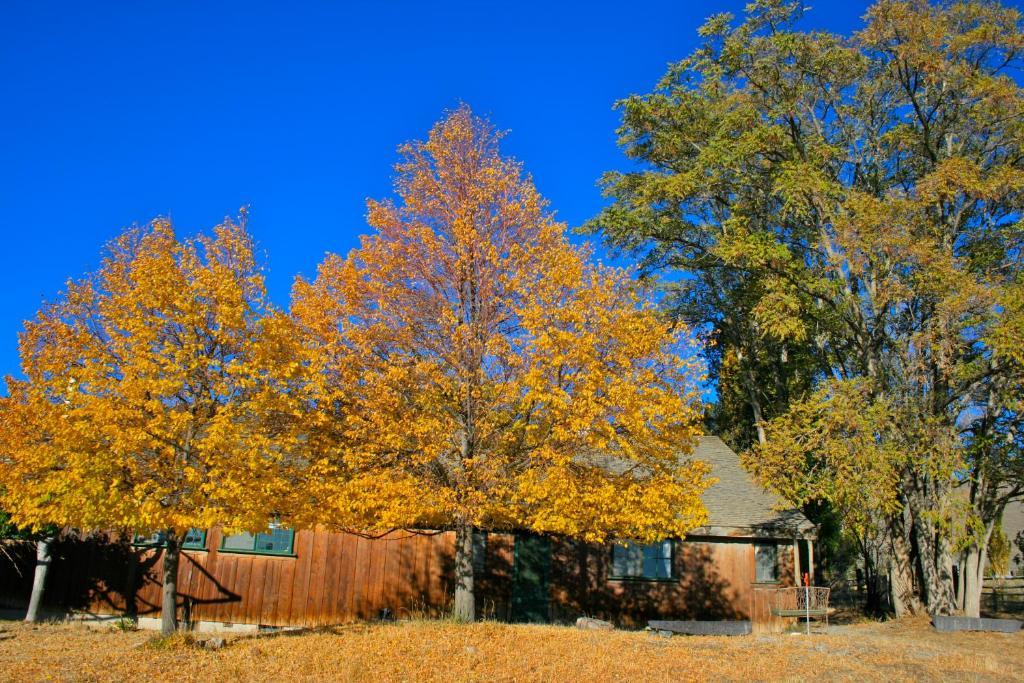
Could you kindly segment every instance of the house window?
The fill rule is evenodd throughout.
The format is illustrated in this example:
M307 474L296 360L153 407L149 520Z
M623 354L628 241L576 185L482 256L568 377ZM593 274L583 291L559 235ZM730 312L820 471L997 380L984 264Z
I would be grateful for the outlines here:
M221 545L221 551L277 555L293 555L294 531L290 529L274 528L267 531L254 534L246 532L224 536Z
M674 544L670 539L656 543L650 544L628 543L624 545L617 544L613 546L612 555L612 578L626 578L658 580L673 579L673 550Z
M195 550L206 550L206 531L201 529L188 529L182 545L182 549ZM133 539L133 544L138 546L155 547L164 547L166 544L166 533L162 531L158 531L146 536L136 534Z
M188 549L206 549L206 531L202 529L189 529L183 542L183 548Z
M754 548L755 552L755 581L758 583L774 583L778 582L778 546L774 544L756 544Z

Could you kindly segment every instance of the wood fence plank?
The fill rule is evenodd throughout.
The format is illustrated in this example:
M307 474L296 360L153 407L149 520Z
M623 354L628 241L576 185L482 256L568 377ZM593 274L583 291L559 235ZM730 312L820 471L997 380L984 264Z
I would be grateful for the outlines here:
M274 625L281 626L290 625L291 596L294 586L294 574L298 559L288 558L280 564L280 575L278 581L277 598L275 606L273 621Z
M401 541L394 536L399 532L394 532L383 539L385 547L382 572L381 609L389 609L392 615L396 614L402 603L402 585L399 574L400 573L399 548Z
M187 605L187 613L184 609L181 616L184 618L187 614L189 620L194 622L196 618L194 611L198 605L197 590L199 579L202 573L197 566L201 559L197 557L198 553L182 551L179 566L179 577L184 573L183 581L179 586L179 604Z
M239 600L234 603L231 608L229 621L232 623L246 623L246 597L249 591L250 579L252 569L251 556L239 554L236 561L237 568L233 585L235 593L239 596Z
M387 544L383 538L375 538L370 541L371 554L371 560L369 584L369 598L365 618L377 618L383 606L382 598L386 558Z
M339 566L338 577L338 590L335 600L335 610L339 623L343 623L353 620L352 610L353 592L353 576L355 565L355 558L357 546L355 536L348 533L338 533L341 540L337 561Z
M366 609L368 576L369 578L370 550L369 541L362 537L357 537L356 544L355 564L353 575L353 595L351 613L354 618L362 618Z
M216 578L219 561L219 554L216 550L211 532L207 537L208 548L213 548L205 553L201 586L199 592L200 601L199 614L201 620L210 620L210 615L215 612L218 600L223 598L221 588Z
M231 622L235 600L240 599L237 590L237 585L235 580L238 570L238 561L240 556L232 554L221 553L218 561L220 566L220 582L226 589L226 593L223 597L224 601L219 603L216 612L216 621Z
M267 565L272 559L262 556L251 556L251 567L249 587L247 600L242 600L245 607L245 623L254 624L259 624L262 611L263 600L266 587L266 579Z
M321 615L320 624L327 625L338 623L337 602L337 597L340 587L340 553L342 542L342 534L336 533L329 533L327 538L325 564L323 595L319 609Z
M430 605L430 591L429 584L430 558L432 551L432 540L430 536L421 534L416 547L415 560L415 583L416 597L414 603L414 609L426 611Z
M410 589L410 570L409 553L411 546L412 540L407 532L396 532L389 541L388 566L387 577L390 584L386 590L393 600L392 608L396 617L403 613L408 607L412 593Z
M276 625L275 621L275 617L277 594L279 588L280 570L284 562L290 561L277 558L273 558L266 566L261 609L258 618L258 623L266 625Z
M309 579L305 610L307 623L311 625L320 625L322 616L320 610L323 594L327 544L329 533L319 528L315 533L311 555Z

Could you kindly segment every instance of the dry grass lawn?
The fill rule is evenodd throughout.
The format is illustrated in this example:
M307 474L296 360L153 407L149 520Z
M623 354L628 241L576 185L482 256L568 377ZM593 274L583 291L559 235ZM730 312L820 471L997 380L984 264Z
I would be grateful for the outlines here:
M481 681L582 680L676 681L689 680L1024 680L1024 634L935 633L925 619L846 626L827 636L661 637L641 632L593 632L564 627L490 624L466 625L427 621L380 625L353 625L305 634L237 637L220 650L202 650L183 636L160 642L149 632L120 632L75 624L46 624L33 627L11 622L0 623L0 679L14 681L57 680L333 680Z

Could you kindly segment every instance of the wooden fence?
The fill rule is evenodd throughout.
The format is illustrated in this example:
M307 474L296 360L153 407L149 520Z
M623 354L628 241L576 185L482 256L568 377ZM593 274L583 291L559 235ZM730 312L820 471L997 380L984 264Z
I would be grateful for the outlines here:
M983 612L996 616L1001 615L1019 615L1024 614L1024 577L1016 577L1012 578L986 579L983 586L981 607Z
M183 550L179 571L179 616L187 623L214 622L268 626L320 626L381 617L437 616L449 610L453 593L453 533L395 531L378 539L318 530L296 531L293 554L285 557L221 550L221 532L215 528L208 533L204 550ZM785 623L770 615L770 606L754 582L754 547L749 539L701 538L679 544L673 559L675 579L654 581L612 579L610 547L551 538L550 567L545 578L540 618L565 623L583 615L607 619L626 627L643 627L648 619L751 619L756 630L779 630ZM65 539L55 544L53 564L44 600L49 609L100 614L159 616L161 550L136 547L116 537L94 535L84 539ZM516 535L488 533L482 569L476 577L478 617L516 621L514 593L524 587L516 576ZM19 562L0 562L0 607L24 607L30 591L34 550L32 544L11 547ZM792 545L780 544L782 585L793 585Z
M452 590L448 582L453 546L451 534L396 532L378 539L321 531L298 531L295 536L294 556L274 556L220 551L220 530L212 529L208 535L206 551L183 550L178 579L180 616L188 622L210 621L280 626L330 624L377 617L384 608L396 613L437 613L445 608ZM87 540L69 540L56 544L54 564L45 595L45 604L56 609L66 609L99 614L121 613L155 617L160 611L160 569L163 551L134 547L117 539L93 536ZM32 577L29 558L24 558L19 575L9 564L3 573L3 596L10 607L23 602Z

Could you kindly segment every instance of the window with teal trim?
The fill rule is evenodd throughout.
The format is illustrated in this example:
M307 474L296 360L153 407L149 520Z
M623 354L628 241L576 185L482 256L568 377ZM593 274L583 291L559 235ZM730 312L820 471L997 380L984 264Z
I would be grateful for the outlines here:
M267 531L254 534L246 532L224 536L221 545L222 551L277 555L292 555L294 546L294 530L282 528L274 528Z
M190 550L205 550L206 546L206 531L202 529L189 529L183 542L182 548ZM134 535L133 544L138 546L157 547L164 547L166 544L166 533L161 531L152 533L148 536L143 536L138 534Z
M182 548L187 549L206 549L206 530L200 529L189 529L184 540Z
M613 546L612 558L611 579L633 579L668 580L673 578L673 553L674 545L671 539L656 543L648 544L627 543L623 545L617 544Z

